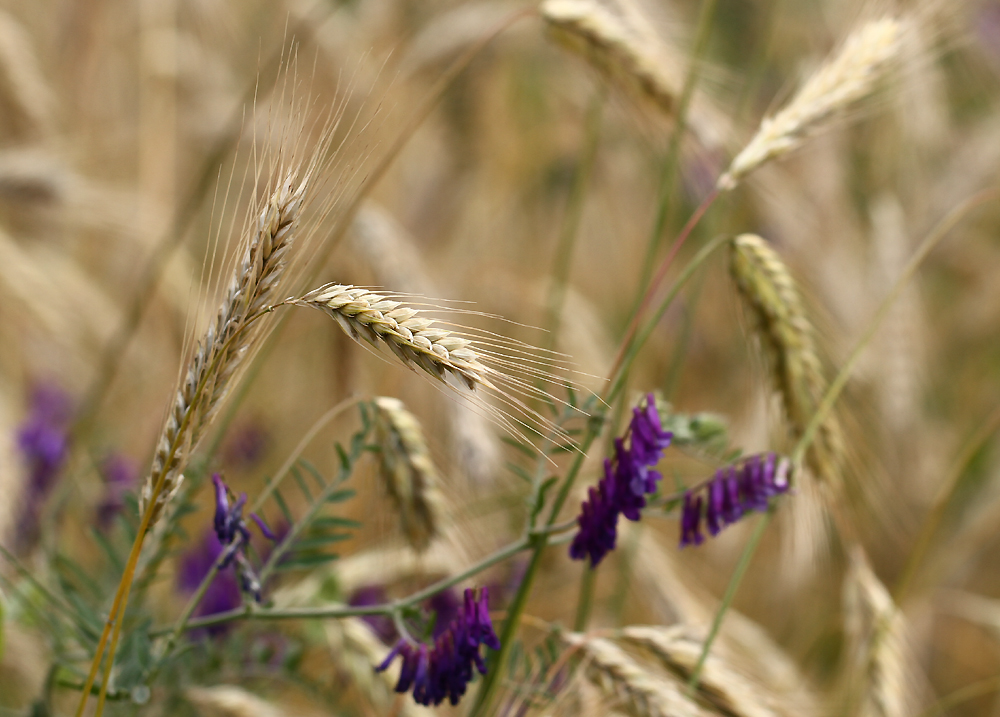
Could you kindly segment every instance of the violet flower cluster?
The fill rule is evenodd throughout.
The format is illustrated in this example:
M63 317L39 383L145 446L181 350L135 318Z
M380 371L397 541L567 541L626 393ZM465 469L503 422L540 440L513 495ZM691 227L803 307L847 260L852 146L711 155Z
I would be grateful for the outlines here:
M247 501L247 494L243 492L231 506L229 500L231 492L217 472L212 478L215 487L216 501L216 509L214 517L214 530L219 542L224 548L219 565L220 572L229 566L234 565L243 590L253 595L257 602L261 602L261 587L260 582L245 552L251 536L242 514L243 509ZM255 514L250 514L251 519L255 522L263 535L273 542L278 542L278 538L261 518Z
M15 548L20 552L27 550L37 539L39 515L46 499L55 483L69 453L69 427L71 416L71 403L67 394L55 386L42 384L35 387L31 394L29 413L25 421L17 430L17 445L26 465L28 473L22 496L15 538Z
M473 666L482 674L486 674L485 662L479 650L481 644L495 650L500 649L500 642L493 628L488 609L488 588L480 588L478 596L471 588L464 591L464 603L459 607L456 615L430 646L423 643L415 644L405 638L399 640L376 671L385 671L397 656L402 656L402 668L395 690L401 694L411 689L415 701L423 706L439 705L447 698L453 706L458 703L474 676Z
M685 493L681 517L681 532L680 547L702 544L704 538L700 529L703 517L709 533L714 537L726 526L735 523L748 512L768 510L771 497L784 493L789 489L790 462L785 458L779 458L774 452L749 457L739 464L720 469L711 481Z
M588 498L582 505L578 520L579 530L570 547L570 557L579 560L589 557L592 567L596 567L609 551L615 548L617 536L617 521L620 514L633 521L639 521L641 509L646 506L646 496L655 493L661 474L652 468L658 463L672 439L672 433L662 428L653 394L648 394L644 408L635 407L627 434L629 446L625 448L625 437L615 439L615 456L604 460L604 476L597 486L589 489Z

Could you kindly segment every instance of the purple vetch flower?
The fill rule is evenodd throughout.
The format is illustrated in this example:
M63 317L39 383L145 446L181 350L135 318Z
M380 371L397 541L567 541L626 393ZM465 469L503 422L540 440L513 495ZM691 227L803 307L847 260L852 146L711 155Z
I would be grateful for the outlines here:
M481 675L486 673L485 662L479 650L480 644L497 651L501 646L493 627L488 612L488 588L481 588L478 595L471 589L465 589L463 603L445 630L437 637L432 645L400 639L376 671L385 671L398 655L403 659L400 676L395 689L401 693L411 690L417 704L428 706L440 704L447 698L452 705L457 705L474 676L473 666Z
M16 526L15 545L18 551L25 551L37 538L39 514L49 493L54 486L69 451L69 425L71 417L71 403L68 395L55 385L38 384L31 392L28 416L18 429L16 437L18 449L22 456L28 473L21 498L20 517Z
M708 483L685 493L681 516L681 532L680 547L702 544L703 538L700 529L703 517L708 532L715 537L725 526L735 523L749 511L768 511L771 498L788 491L791 466L790 460L772 453L749 456L738 464L720 469ZM695 495L701 491L705 495Z
M672 433L663 430L653 394L647 394L644 407L634 407L632 419L625 437L615 439L615 456L604 460L604 475L598 486L589 488L587 500L582 504L578 520L579 530L570 547L570 556L578 561L588 557L593 568L616 546L618 515L623 515L630 520L639 520L648 495L656 492L658 483L662 476L654 468L671 442ZM625 447L625 438L629 438L629 446Z
M177 585L180 591L187 594L194 593L225 550L214 530L206 530L201 540L182 556L177 575ZM195 617L207 616L235 609L242 604L241 591L234 571L218 571L194 612ZM216 636L226 633L230 625L222 624L208 627L206 631L207 635Z
M97 523L102 530L106 530L110 525L112 520L124 507L124 499L126 494L135 484L138 476L136 467L133 462L121 454L112 453L101 463L101 472L105 485L105 494L97 509Z
M242 512L247 500L247 494L241 493L234 503L230 504L231 492L219 474L215 473L212 478L215 489L216 508L213 520L213 528L218 541L224 548L219 567L220 572L233 564L239 579L241 588L246 592L252 594L257 602L261 602L261 584L246 554L246 546L250 543L251 536ZM259 516L251 513L251 517L267 538L277 541L277 537Z

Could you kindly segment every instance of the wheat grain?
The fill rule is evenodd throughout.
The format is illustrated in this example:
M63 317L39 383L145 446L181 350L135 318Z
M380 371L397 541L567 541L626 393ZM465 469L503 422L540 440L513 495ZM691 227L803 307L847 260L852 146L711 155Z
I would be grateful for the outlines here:
M730 270L741 297L753 317L757 334L768 358L776 389L781 396L790 425L796 438L801 437L824 393L827 385L816 349L813 328L804 309L794 280L780 256L758 235L744 234L735 238L732 247ZM832 414L824 420L806 455L807 461L816 475L834 484L839 482L843 451L840 426Z
M275 300L275 288L286 266L288 250L293 241L295 224L306 187L306 180L297 180L294 171L287 173L257 214L256 224L248 235L245 248L214 322L206 332L189 362L158 442L152 467L140 495L140 513L151 501L155 501L150 526L154 524L163 507L178 490L183 480L182 472L188 453L198 442L204 427L225 395L234 374L252 348L261 332L248 329L249 321ZM162 479L162 489L155 490Z
M559 637L569 645L579 649L586 662L586 675L588 680L597 685L609 696L616 698L620 702L616 706L626 710L628 714L638 717L696 717L709 714L684 694L684 685L676 680L648 669L633 659L612 641L601 638L592 638L576 633L564 633Z
M439 533L442 501L438 486L440 481L420 425L415 416L407 410L402 402L393 398L379 397L374 399L376 436L379 449L380 472L388 493L400 515L403 531L416 551L423 551Z
M841 49L812 75L785 108L762 122L757 132L718 181L717 185L720 190L731 190L747 175L768 161L797 149L807 137L818 132L860 100L869 95L899 53L904 26L901 20L887 17L864 24L848 37Z
M545 0L539 8L551 36L555 41L584 58L611 81L631 89L633 93L645 98L670 117L676 117L685 75L681 54L662 39L648 20L634 7L629 7L623 12L614 12L596 0ZM700 142L709 148L720 147L728 131L728 124L723 115L700 96L695 96L689 109L688 123Z

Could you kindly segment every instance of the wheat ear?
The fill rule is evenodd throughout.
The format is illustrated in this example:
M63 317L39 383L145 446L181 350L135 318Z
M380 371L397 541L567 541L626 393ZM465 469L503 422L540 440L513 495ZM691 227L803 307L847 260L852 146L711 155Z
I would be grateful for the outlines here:
M96 649L75 717L81 717L108 644L107 664L98 697L97 714L102 714L130 589L145 535L181 484L188 453L196 444L206 423L226 392L228 381L257 341L261 332L247 330L273 298L276 286L286 266L286 255L294 236L293 228L308 181L308 173L300 181L296 179L298 171L287 173L259 212L256 224L248 235L243 253L215 322L209 328L189 362L159 440L149 475L140 494L140 526Z
M699 679L698 692L722 713L736 717L774 717L788 713L781 709L771 694L750 677L750 670L739 670L730 660L713 653L707 660ZM667 626L627 626L621 633L623 641L644 649L659 661L664 668L678 675L685 680L689 678L699 659L702 643L690 633L690 628L683 625Z
M601 688L606 694L619 702L619 706L635 717L699 717L710 714L685 695L683 683L648 669L632 658L612 641L602 638L591 638L578 633L565 633L559 636L564 642L580 651L586 662L586 678Z
M911 674L912 656L906 641L907 622L885 587L875 574L861 549L856 546L851 554L850 568L845 581L845 601L846 626L852 645L850 670L854 689L848 693L855 695L854 704L849 706L850 712L867 717L903 717L914 713L913 696L916 692Z
M380 286L391 286L400 291L426 295L438 295L415 240L386 210L372 202L366 202L353 221L353 246L364 258ZM448 401L448 408L454 459L460 474L468 478L471 485L480 486L491 484L501 467L500 447L487 418L463 403Z
M179 488L187 455L196 444L227 390L231 379L252 347L258 332L249 329L249 325L275 298L275 288L287 264L287 254L294 238L294 228L305 189L305 182L297 182L293 173L289 173L261 209L250 237L213 324L209 327L188 364L157 446L152 467L140 495L140 512L152 501L154 505L150 525L154 525L164 506Z
M813 328L804 309L798 290L789 270L778 254L758 235L744 234L735 238L732 244L730 270L738 291L754 320L757 335L767 355L776 388L781 396L790 425L796 438L801 437L827 388L827 384L816 349ZM840 425L831 414L822 423L816 440L812 442L806 455L807 461L816 475L835 484L839 481L843 450Z
M768 161L797 149L807 137L820 131L834 119L870 93L901 50L904 24L898 19L887 17L864 24L849 36L837 54L830 58L806 82L785 108L763 120L757 132L717 182L719 190L731 190L747 175Z
M397 399L385 397L374 398L376 436L379 447L380 472L389 495L399 513L404 533L415 550L424 551L440 530L442 497L438 488L440 481L420 425L416 417Z
M635 94L646 99L670 117L675 117L678 110L685 72L681 53L667 44L658 34L650 22L635 9L627 14L616 13L594 0L545 0L539 8L551 37L562 46L581 56L611 81L629 89ZM700 98L695 98L689 112L689 124L701 143L709 147L720 146L728 130L728 123L720 112Z

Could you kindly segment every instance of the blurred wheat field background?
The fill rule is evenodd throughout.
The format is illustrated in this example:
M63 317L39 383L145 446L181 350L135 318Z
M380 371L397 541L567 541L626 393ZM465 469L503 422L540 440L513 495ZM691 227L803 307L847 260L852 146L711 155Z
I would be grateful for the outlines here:
M762 0L275 0L55 0L0 5L0 715L788 715L1000 715L1000 582L997 578L1000 283L989 278L1000 264L1000 4L992 0L865 2Z

